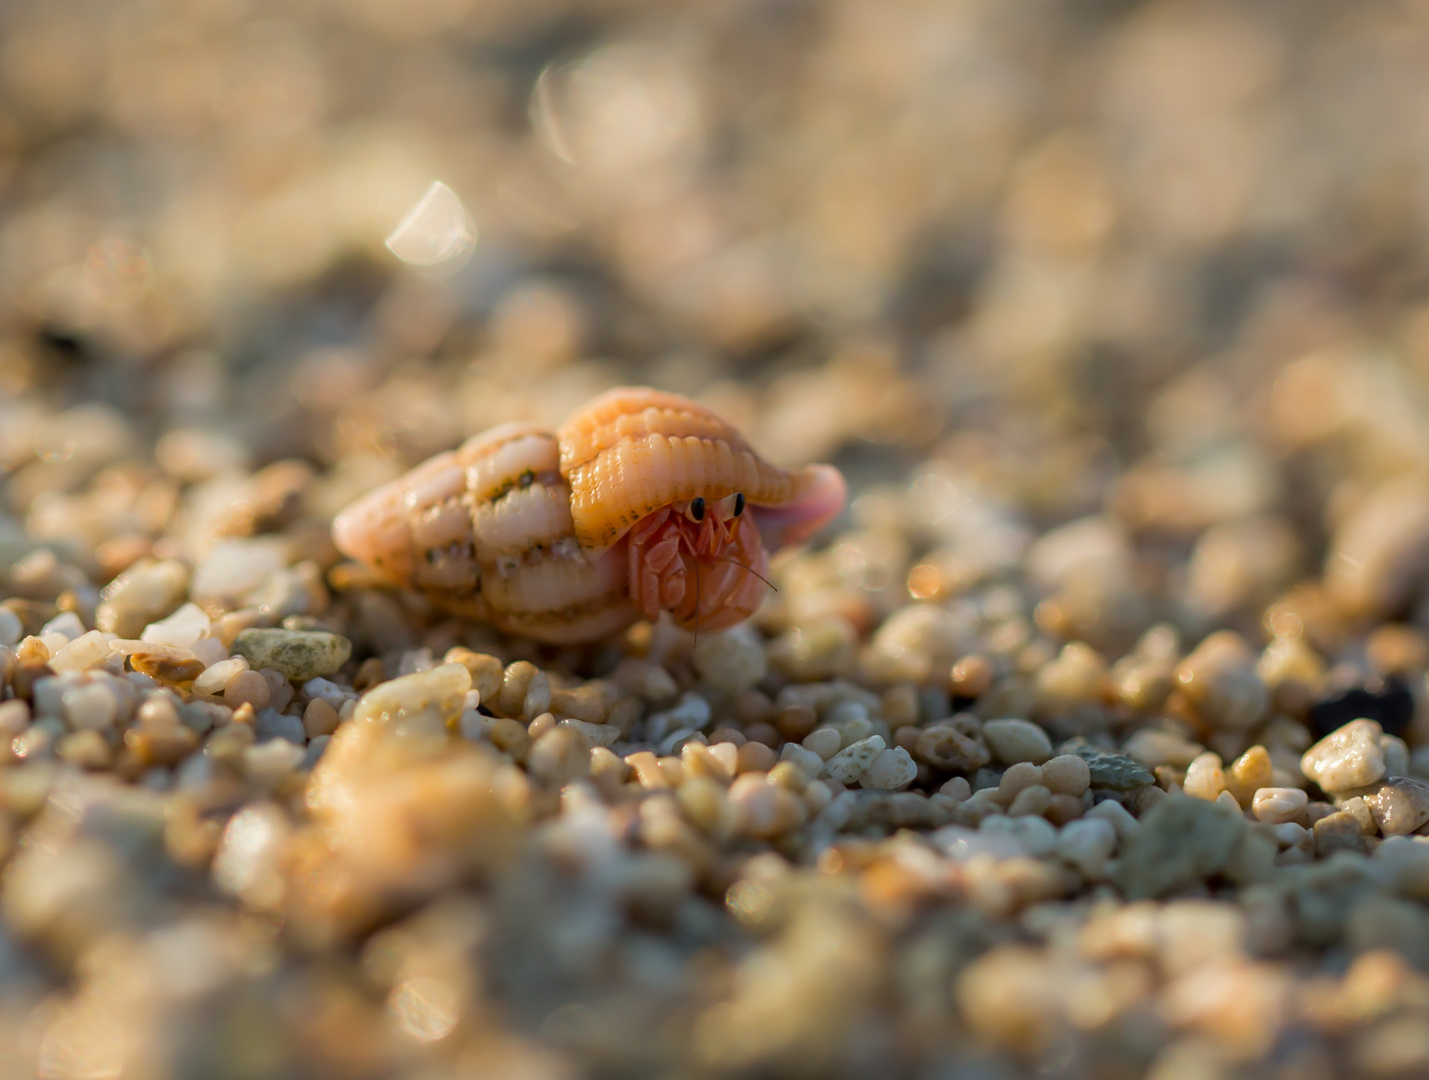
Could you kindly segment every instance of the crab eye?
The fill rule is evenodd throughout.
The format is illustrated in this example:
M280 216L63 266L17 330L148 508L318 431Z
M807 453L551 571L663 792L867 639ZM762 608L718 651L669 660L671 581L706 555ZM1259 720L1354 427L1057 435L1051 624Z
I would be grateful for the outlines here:
M737 518L742 515L745 507L745 497L742 493L736 493L732 516Z
M705 514L705 499L702 497L697 497L690 501L689 510L691 518L696 522L701 522Z

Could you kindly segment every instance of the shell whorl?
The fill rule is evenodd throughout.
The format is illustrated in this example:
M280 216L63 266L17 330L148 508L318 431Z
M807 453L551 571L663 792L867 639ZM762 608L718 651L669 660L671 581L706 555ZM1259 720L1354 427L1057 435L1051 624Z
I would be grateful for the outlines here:
M809 470L785 471L764 461L735 429L711 411L683 397L646 388L618 388L595 399L568 418L559 431L560 471L570 488L570 511L576 538L584 549L600 552L610 546L643 517L667 505L700 496L714 500L741 491L751 505L779 507L797 500L816 480Z
M555 643L593 639L621 629L636 617L626 594L624 569L619 559L588 556L573 538L569 488L559 473L557 439L529 424L505 424L471 438L455 451L441 454L355 503L334 522L334 535L340 550L420 590L443 608L486 618L511 631Z

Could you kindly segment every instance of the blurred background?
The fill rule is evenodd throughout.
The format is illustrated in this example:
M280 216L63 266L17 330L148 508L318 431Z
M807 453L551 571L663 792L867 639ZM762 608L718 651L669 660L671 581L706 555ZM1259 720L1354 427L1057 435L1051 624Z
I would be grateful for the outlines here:
M1429 5L995 0L653 3L573 0L50 0L5 4L0 37L0 432L10 560L45 541L101 582L161 541L182 486L296 457L320 471L323 510L495 421L529 418L552 423L599 388L635 380L698 396L728 414L776 461L836 460L861 492L914 490L915 509L953 520L972 487L1033 529L1106 509L1147 553L1156 588L1207 625L1246 610L1320 561L1339 514L1386 476L1426 464L1429 331L1423 236L1429 221ZM436 179L456 193L478 240L435 268L406 267L382 242ZM854 505L867 518L893 511L876 497ZM1003 529L993 545L1017 555L1019 539Z
M326 471L326 508L490 423L527 417L552 423L601 387L634 380L696 395L728 413L777 461L837 460L861 490L916 481L924 462L939 463L929 496L964 481L1013 506L1033 528L1105 509L1144 542L1183 556L1199 538L1204 557L1272 590L1319 561L1335 515L1382 476L1425 464L1429 307L1422 306L1429 203L1429 5L1411 0L1378 4L943 0L689 3L469 0L48 0L5 4L0 52L0 443L11 544L63 543L99 581L164 532L175 487L293 457ZM437 178L464 203L478 244L434 270L403 266L382 241ZM1169 584L1212 622L1243 606L1242 585Z

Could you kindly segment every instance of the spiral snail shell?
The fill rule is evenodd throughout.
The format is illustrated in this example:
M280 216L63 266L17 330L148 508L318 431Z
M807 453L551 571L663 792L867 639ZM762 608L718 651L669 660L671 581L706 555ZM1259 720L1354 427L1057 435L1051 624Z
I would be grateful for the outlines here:
M455 451L440 454L350 505L333 522L334 541L342 553L421 593L446 610L488 620L508 632L559 644L597 640L666 609L684 627L714 631L733 625L754 612L767 590L768 551L806 539L840 512L847 494L841 474L825 464L787 472L761 459L739 432L708 409L679 395L643 388L619 388L600 396L568 417L555 436L528 424L504 424L473 437Z

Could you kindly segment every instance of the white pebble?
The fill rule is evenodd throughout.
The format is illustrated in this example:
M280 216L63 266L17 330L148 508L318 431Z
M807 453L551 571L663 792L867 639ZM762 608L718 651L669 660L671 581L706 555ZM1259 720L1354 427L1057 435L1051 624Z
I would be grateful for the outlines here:
M281 739L300 746L306 743L306 732L300 718L281 713L272 708L265 708L258 713L255 723L256 738L260 742L276 739Z
M228 657L228 650L219 639L212 637L200 637L189 646L191 652L202 662L207 666L221 662Z
M323 677L315 677L306 681L302 686L303 694L309 699L321 698L338 710L349 696L341 687ZM467 699L464 703L465 708L474 709L480 700L478 691L472 690L467 692ZM471 694L477 694L477 700L474 704L470 699Z
M591 747L609 747L619 738L620 730L618 726L581 721L573 719L564 719L558 723L556 727L567 727L579 733Z
M39 635L43 638L53 634L61 634L69 641L73 641L86 633L83 623L74 612L67 611L59 614L42 626Z
M646 721L647 736L653 741L660 742L677 730L699 731L708 725L712 717L710 702L692 691L685 693L674 707L652 714Z
M1253 798L1252 807L1255 817L1262 821L1278 824L1291 822L1303 812L1308 803L1308 795L1304 790L1296 788L1278 787L1267 787L1257 790Z
M1027 855L1037 858L1052 854L1057 845L1058 834L1056 828L1043 818L1034 816L1023 816L1014 818L1002 815L993 815L983 820L979 827L980 832L988 835L1008 837L1015 841Z
M0 644L8 647L16 645L23 635L23 625L19 617L10 610L5 608L0 608Z
M472 708L463 712L458 722L458 729L461 736L470 741L483 741L488 737L496 722L495 717L489 717Z
M331 735L321 735L310 740L305 750L305 754L302 766L303 770L310 771L317 763L331 741Z
M667 735L656 747L657 752L661 757L679 753L684 743L692 739L697 741L704 742L704 736L699 732L686 728L681 728Z
M79 685L81 681L79 676L73 672L66 672L55 676L38 679L34 684L32 699L35 717L61 717L63 710L63 695L68 688Z
M62 708L64 717L71 727L78 730L99 730L111 726L116 718L119 706L118 698L113 688L103 682L93 682L69 688L63 693Z
M837 754L824 765L824 772L829 776L848 786L860 778L887 746L881 736L874 735L851 744Z
M844 791L835 796L820 813L817 820L820 825L835 832L839 831L847 825L850 820L858 798L853 791Z
M1306 777L1316 782L1323 790L1332 795L1374 783L1385 775L1386 767L1382 742L1383 733L1379 724L1373 720L1359 719L1341 727L1310 747L1301 758L1301 769Z
M1309 830L1294 822L1284 822L1275 826L1274 831L1279 847L1284 848L1293 847L1305 840Z
M194 603L188 602L164 619L147 625L141 633L140 640L149 643L168 645L177 648L190 649L193 644L210 633L211 623L206 613Z
M244 771L249 778L260 783L271 784L296 770L304 761L306 754L305 747L282 738L276 738L244 748Z
M90 631L79 636L71 641L52 656L49 662L50 667L58 672L67 671L83 671L103 662L111 653L110 642L101 631Z
M275 573L287 565L289 543L280 537L260 537L248 539L227 541L216 545L195 568L190 588L191 595L198 599L227 599L241 596L262 585Z
M767 674L767 654L757 632L746 624L720 634L702 636L695 647L693 659L700 677L730 694L750 689Z
M817 777L824 767L824 759L818 754L798 744L790 742L783 745L779 760L783 762L791 762L800 769L811 779Z
M195 679L192 688L195 694L218 695L234 676L249 669L248 662L242 657L232 657L210 666Z
M0 742L7 742L27 728L30 722L30 707L24 700L14 699L0 704Z
M1101 819L1110 823L1120 839L1124 839L1139 828L1139 821L1116 800L1106 800L1094 806L1084 814L1084 819Z
M897 746L883 750L860 778L861 787L888 790L897 790L907 786L917 777L917 766L905 748Z
M841 734L837 730L827 727L819 727L812 732L802 740L803 747L815 753L824 761L828 761L838 753L842 744Z
M1115 849L1117 838L1116 831L1110 822L1102 818L1084 818L1069 823L1062 828L1058 837L1057 854L1064 861L1076 869L1088 880L1101 880L1105 875L1107 862Z
M990 720L984 723L982 730L984 740L1000 762L1011 765L1025 761L1040 765L1052 756L1051 740L1043 729L1030 721L1012 718Z
M246 807L229 820L213 862L212 872L215 883L222 890L237 895L255 906L274 906L282 897L281 859L291 829L286 816L280 808L270 803L256 803Z

